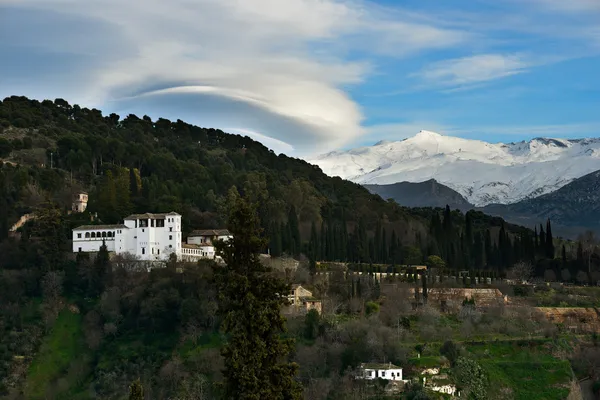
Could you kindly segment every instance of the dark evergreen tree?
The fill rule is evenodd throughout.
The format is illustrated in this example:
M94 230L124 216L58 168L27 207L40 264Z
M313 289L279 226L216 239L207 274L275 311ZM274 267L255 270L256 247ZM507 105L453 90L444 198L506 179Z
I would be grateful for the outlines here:
M133 168L129 168L129 185L130 192L132 197L137 197L139 193L137 177Z
M90 297L96 297L103 293L105 286L110 283L111 269L109 254L104 240L94 260L89 285L89 291Z
M550 218L547 220L546 231L546 257L550 259L554 259L555 254L555 250L553 241Z
M485 249L484 247L485 253L486 265L487 265L489 269L490 267L494 266L494 257L492 244L491 237L491 233L489 229L487 229L485 235Z
M294 246L290 250L291 254L298 255L301 249L301 239L300 235L298 218L295 207L292 205L290 208L288 215L288 222L290 234L291 245Z
M546 238L546 234L542 225L540 223L539 240L539 250L538 255L541 257L546 257L547 253Z
M563 270L565 268L567 268L567 262L566 249L564 244L563 243L561 251L562 266Z
M280 293L289 293L289 285L273 275L271 269L260 262L259 255L261 250L265 245L265 241L260 236L260 223L257 216L256 207L248 203L239 197L228 213L228 228L233 235L232 240L216 243L217 252L225 262L226 266L216 270L216 282L218 290L218 313L223 319L221 327L228 339L222 350L225 363L224 378L224 398L229 399L259 400L264 399L298 399L302 398L301 387L295 379L298 368L297 364L284 361L293 347L293 340L281 338L285 330L285 319L280 312L280 307L288 302Z

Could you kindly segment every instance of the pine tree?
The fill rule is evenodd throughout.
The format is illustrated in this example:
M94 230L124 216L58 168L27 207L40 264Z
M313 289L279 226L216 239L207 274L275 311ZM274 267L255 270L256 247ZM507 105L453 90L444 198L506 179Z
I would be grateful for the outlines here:
M564 243L562 246L561 252L562 264L562 269L567 268L567 262L566 249Z
M294 378L298 370L298 365L285 361L293 346L293 340L281 338L285 330L285 319L280 312L280 308L288 301L281 295L289 292L289 285L273 275L271 269L260 262L259 254L266 241L260 237L260 222L257 216L256 207L243 199L238 199L230 208L228 219L228 228L234 237L230 241L216 243L217 253L225 260L226 266L217 270L215 278L218 290L218 313L223 319L221 327L229 340L222 349L225 364L224 377L224 394L226 399L247 400L276 399L302 399L302 388Z
M143 388L140 380L139 378L133 382L130 386L129 395L128 399L131 400L144 400Z
M547 220L546 235L546 257L550 259L554 259L555 251L552 234L551 225L550 219Z

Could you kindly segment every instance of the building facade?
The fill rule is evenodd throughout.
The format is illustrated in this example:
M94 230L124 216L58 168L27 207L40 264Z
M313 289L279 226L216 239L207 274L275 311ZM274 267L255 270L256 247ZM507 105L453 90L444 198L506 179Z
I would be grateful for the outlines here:
M360 365L360 375L357 376L358 379L372 380L377 379L381 379L391 381L402 381L402 368L401 368L390 363L386 364L366 363Z
M187 238L185 243L182 246L182 259L188 261L193 261L195 257L215 259L220 260L220 258L216 254L214 243L219 240L226 241L232 238L231 233L226 229L216 229L212 230L196 230L190 233Z
M178 260L193 262L203 258L216 258L213 240L227 240L232 237L228 230L215 230L195 231L187 237L187 243L183 242L182 232L181 215L174 212L169 213L156 213L134 214L125 218L123 224L105 225L85 225L73 229L73 252L98 252L104 241L108 251L118 254L128 253L143 261L167 261L172 254L176 255Z
M73 212L83 212L86 210L88 201L88 194L85 192L80 192L82 193L78 193L73 196L72 209Z

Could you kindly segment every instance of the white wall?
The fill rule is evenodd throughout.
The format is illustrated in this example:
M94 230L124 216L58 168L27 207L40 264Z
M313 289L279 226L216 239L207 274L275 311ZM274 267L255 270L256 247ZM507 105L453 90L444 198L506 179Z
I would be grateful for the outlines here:
M73 231L73 245L72 243L73 252L80 252L80 248L82 252L95 252L99 251L104 239L108 251L115 251L115 245L117 242L117 236L116 229L99 229L95 230L79 230ZM86 237L86 233L91 234L92 232L96 233L109 232L114 232L116 237Z
M402 369L379 369L377 370L364 368L364 379L371 380L379 378L386 380L401 381L402 379Z

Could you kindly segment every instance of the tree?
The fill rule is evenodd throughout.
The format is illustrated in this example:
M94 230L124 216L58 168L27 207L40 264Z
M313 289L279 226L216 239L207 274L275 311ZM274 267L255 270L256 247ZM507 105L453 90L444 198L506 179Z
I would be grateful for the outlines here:
M93 297L99 296L102 293L107 282L107 277L110 276L110 271L111 267L109 254L104 240L99 250L93 263L89 285L89 294Z
M320 316L317 310L312 309L307 312L305 316L304 325L304 334L305 338L309 340L313 340L317 338L319 328Z
M452 340L447 340L440 349L440 354L446 357L452 366L455 366L457 360L460 355L460 349Z
M294 255L299 255L301 248L301 239L300 235L298 218L295 207L292 205L290 208L288 215L288 226L290 234L291 244L289 251Z
M469 398L477 400L482 400L487 398L488 380L486 373L480 365L474 360L463 357L458 357L458 358L452 372L457 384L457 388L463 392L465 398Z
M425 265L429 268L433 268L440 269L444 268L446 264L442 258L441 260L441 257L434 255L428 257L425 263Z
M144 399L143 388L139 378L133 382L130 386L129 395L128 399L131 400L142 400Z
M509 271L508 276L513 279L521 281L528 281L531 277L533 273L533 267L530 263L524 262L519 262L514 264L513 268Z
M555 251L552 234L551 225L550 219L547 220L546 233L546 257L550 259L554 259Z
M280 307L288 303L283 294L287 294L291 288L284 281L274 276L270 267L263 265L259 258L260 251L266 246L266 240L259 236L261 231L255 205L248 203L245 199L237 198L229 205L228 228L234 237L228 241L216 243L217 254L222 257L227 265L216 271L216 283L218 291L218 313L223 319L221 327L228 339L222 350L225 364L224 377L224 394L227 399L257 400L262 399L301 399L301 388L294 378L298 369L297 364L284 361L293 347L293 339L283 339L279 336L285 332L285 319L280 313Z

